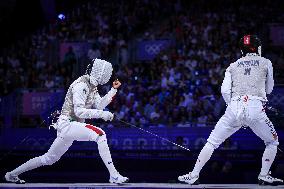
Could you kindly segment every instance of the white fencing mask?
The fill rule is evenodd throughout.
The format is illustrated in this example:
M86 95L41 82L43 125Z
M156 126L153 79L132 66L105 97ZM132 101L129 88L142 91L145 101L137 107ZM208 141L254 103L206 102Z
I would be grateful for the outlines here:
M94 59L92 68L90 75L90 83L96 86L106 84L109 80L112 74L113 68L111 63L104 60L98 59Z

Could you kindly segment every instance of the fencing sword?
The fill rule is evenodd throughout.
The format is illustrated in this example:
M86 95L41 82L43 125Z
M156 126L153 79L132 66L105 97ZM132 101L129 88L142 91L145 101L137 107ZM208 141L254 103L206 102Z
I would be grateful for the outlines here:
M115 119L120 122L124 124L140 130L153 136L155 136L155 137L167 142L180 148L188 151L192 151L186 147L182 145L180 145L166 138L160 136L147 130L133 124L125 121L121 119L116 116L115 115Z

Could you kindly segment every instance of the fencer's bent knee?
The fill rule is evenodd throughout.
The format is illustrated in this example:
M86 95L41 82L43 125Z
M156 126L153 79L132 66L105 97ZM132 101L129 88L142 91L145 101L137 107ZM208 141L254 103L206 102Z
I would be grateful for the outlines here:
M104 141L102 140L106 140L106 134L105 133L101 135L98 135L94 133L91 133L89 137L90 139L88 140L93 141L94 141L98 143Z
M41 161L42 164L45 165L51 165L58 161L59 160L61 156L54 154L50 154L48 151L47 153L39 157Z

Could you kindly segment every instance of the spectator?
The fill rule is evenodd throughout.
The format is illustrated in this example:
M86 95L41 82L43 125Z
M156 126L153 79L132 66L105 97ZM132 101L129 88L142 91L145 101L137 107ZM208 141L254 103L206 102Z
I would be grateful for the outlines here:
M51 76L48 76L46 82L45 80L45 85L44 85L47 89L51 89L54 88L55 84Z

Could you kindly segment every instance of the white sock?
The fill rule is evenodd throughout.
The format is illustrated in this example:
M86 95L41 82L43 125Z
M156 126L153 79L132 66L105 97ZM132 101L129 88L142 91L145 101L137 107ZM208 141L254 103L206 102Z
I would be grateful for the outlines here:
M98 143L98 148L100 156L102 159L110 174L110 175L114 175L118 173L115 167L114 166L111 156L110 151L108 146L106 137L104 137L106 135L101 136L99 136L103 138L99 139L97 143Z
M21 165L17 168L10 172L13 175L17 176L25 172L39 167L43 165L39 157L34 157L36 158L31 159L25 163Z
M207 142L201 151L199 155L195 165L193 171L191 172L192 176L199 176L201 170L205 164L210 158L212 155L214 151L214 148L212 144L211 146L211 144Z
M260 175L264 175L263 176L268 174L271 166L275 158L277 151L277 146L273 145L268 145L268 147L267 145L263 154L262 161L262 166L261 170Z

